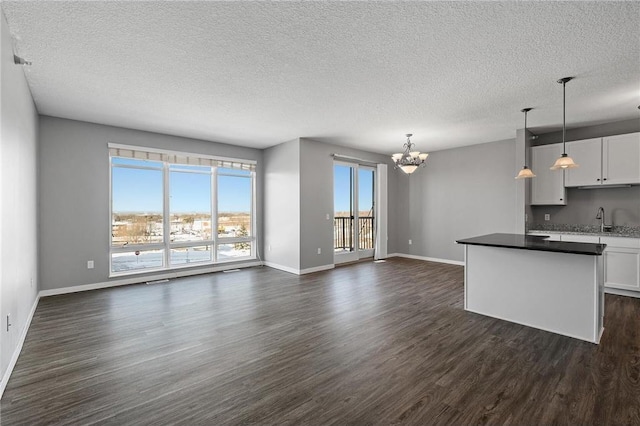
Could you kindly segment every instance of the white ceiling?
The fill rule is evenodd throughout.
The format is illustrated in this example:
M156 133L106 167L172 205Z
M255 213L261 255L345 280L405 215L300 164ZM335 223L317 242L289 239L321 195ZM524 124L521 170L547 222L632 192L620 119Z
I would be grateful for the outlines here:
M430 151L515 137L515 129L523 127L522 107L531 107L529 126L539 132L557 129L562 123L562 86L555 81L568 75L577 77L567 85L567 125L571 127L637 118L640 101L640 3L634 2L214 2L3 2L3 8L19 54L34 63L25 72L39 112L42 114L261 148L302 136L387 154L398 150L404 141L404 133L412 132L418 149Z

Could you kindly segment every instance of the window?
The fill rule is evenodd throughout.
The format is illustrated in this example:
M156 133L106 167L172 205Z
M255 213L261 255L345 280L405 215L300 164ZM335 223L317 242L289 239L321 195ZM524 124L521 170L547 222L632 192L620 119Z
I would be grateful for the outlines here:
M255 258L255 164L251 161L219 159L188 154L154 151L110 144L111 186L111 244L110 255L112 276L152 270L159 270Z

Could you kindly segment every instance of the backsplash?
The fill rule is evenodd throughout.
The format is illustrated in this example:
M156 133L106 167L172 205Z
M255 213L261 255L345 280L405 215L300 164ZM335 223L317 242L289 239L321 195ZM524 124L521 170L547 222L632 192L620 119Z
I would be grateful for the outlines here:
M602 233L599 225L562 224L552 224L547 222L545 223L535 223L530 225L526 231L550 231L554 232L594 234L614 236L622 236L640 238L640 226L615 226L608 232Z
M640 186L633 186L629 188L607 188L589 189L567 188L567 206L531 206L532 217L528 220L529 228L541 229L547 226L566 224L573 225L588 225L599 226L600 222L596 217L599 206L605 209L605 221L607 225L634 227L640 227ZM550 221L544 221L545 213L550 215Z

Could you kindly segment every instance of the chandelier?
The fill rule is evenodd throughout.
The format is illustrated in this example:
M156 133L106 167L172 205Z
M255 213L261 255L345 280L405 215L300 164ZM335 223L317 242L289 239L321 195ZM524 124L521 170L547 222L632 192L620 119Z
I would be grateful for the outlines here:
M415 145L410 140L411 134L406 134L407 140L403 146L404 148L404 153L396 153L391 156L397 170L399 167L404 173L409 174L413 173L418 167L424 166L425 161L429 154L420 152L415 149Z

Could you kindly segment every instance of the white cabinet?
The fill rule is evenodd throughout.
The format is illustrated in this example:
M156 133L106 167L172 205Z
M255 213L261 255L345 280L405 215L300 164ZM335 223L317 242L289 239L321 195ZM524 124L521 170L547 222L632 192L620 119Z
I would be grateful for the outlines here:
M633 133L601 138L590 139L566 143L567 153L580 167L565 170L565 186L569 187L603 185L636 184L640 183L640 133Z
M555 161L562 153L562 144L552 144L533 147L531 149L531 167L536 176L535 178L531 179L531 205L567 205L563 171L549 170Z
M577 163L579 167L565 170L565 186L569 187L593 185L601 184L602 174L602 142L601 138L592 139L570 142L566 143L566 150L568 155Z
M602 166L603 184L629 184L640 183L640 133L633 133L608 137L603 138L602 147L603 159Z
M600 237L601 243L607 244L604 254L604 273L605 287L635 291L640 291L640 239L630 238Z

